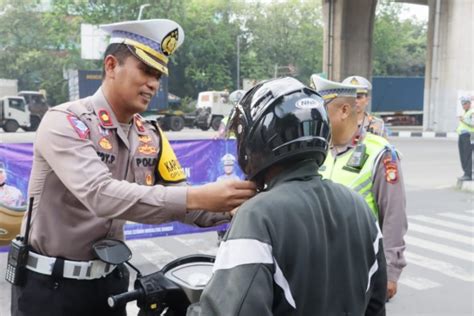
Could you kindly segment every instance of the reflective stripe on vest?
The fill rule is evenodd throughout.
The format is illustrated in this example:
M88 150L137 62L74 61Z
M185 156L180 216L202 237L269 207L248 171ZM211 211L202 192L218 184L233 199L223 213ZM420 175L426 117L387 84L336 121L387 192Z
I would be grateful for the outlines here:
M466 133L467 132L474 133L474 122L473 118L474 114L474 109L470 109L463 114L462 119L459 123L459 124L456 131L458 134Z
M346 186L361 194L371 209L374 215L378 218L378 208L372 190L375 171L379 161L382 157L384 152L389 149L389 144L387 140L380 136L369 133L367 133L363 139L362 143L366 145L366 153L368 156L366 161L359 172L352 171L344 169L348 162L354 150L350 150L343 154L333 158L332 152L329 151L323 166L319 171L323 178L328 179Z

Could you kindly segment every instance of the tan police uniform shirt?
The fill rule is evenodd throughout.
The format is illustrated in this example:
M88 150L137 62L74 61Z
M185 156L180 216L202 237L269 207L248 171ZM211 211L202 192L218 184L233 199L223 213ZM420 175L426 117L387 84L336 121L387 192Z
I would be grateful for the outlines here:
M365 131L371 132L373 134L387 138L387 135L385 127L385 122L380 118L373 116L366 112L365 111L364 121L363 119L363 124Z
M383 163L384 159L391 159L390 151L385 153L383 158L379 160L373 180L372 192L378 207L379 213L379 222L383 235L384 250L387 263L387 276L388 280L397 282L403 269L406 265L404 254L406 246L404 240L404 235L406 234L408 226L406 212L406 196L404 182L399 157L396 158L397 176L397 180L393 182L387 181L386 174L386 165ZM331 147L333 156L335 157L355 148L356 144L352 142L343 146ZM363 132L362 137L367 133Z
M123 226L127 220L143 223L155 224L173 220L186 221L186 187L153 185L160 182L155 173L157 159L160 149L160 139L153 126L136 115L127 135L123 131L100 88L93 96L54 107L45 115L38 129L34 146L34 157L29 186L29 196L34 198L30 239L33 249L44 256L61 257L71 260L89 260L93 258L92 245L95 241L105 238L124 239ZM195 218L200 212L190 212Z

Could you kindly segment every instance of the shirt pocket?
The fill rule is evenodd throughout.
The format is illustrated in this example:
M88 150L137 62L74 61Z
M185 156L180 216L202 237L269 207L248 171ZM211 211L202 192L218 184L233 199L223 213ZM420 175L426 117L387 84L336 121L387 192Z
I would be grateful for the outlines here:
M134 156L132 163L132 168L134 176L134 180L137 184L150 186L155 184L155 178L154 173L158 160L156 156Z

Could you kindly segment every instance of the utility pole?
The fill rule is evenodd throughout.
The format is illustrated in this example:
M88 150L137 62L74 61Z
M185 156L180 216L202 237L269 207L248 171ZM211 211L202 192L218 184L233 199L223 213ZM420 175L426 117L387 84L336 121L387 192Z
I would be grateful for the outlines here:
M240 37L241 36L237 35L237 42L236 40L237 48L237 66L236 64L237 71L236 69L237 75L237 79L236 86L238 91L240 88Z
M149 4L144 4L140 6L139 10L139 14L137 20L141 20L143 11L143 9L151 5Z

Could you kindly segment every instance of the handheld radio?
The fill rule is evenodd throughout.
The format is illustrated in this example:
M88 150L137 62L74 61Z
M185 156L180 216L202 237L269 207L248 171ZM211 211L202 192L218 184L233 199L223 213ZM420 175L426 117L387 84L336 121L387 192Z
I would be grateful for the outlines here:
M26 280L26 267L28 259L28 254L29 250L28 243L28 238L30 229L31 215L33 206L33 202L34 198L32 196L29 201L29 202L26 231L25 232L25 237L18 235L16 237L11 243L9 252L5 277L6 281L14 285L23 285Z

